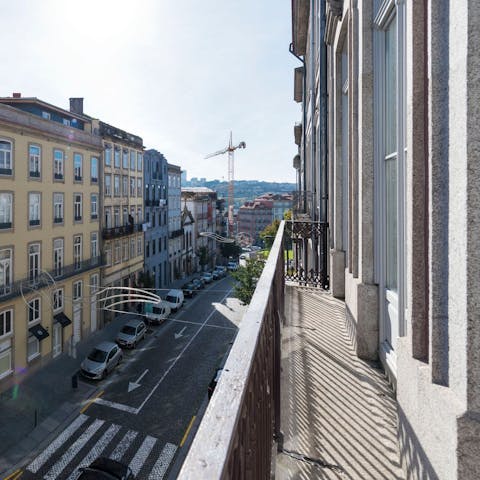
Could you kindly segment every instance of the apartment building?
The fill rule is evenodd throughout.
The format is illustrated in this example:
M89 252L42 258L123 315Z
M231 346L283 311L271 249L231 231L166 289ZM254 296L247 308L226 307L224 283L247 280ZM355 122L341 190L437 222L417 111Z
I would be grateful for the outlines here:
M168 243L169 239L168 224L168 163L164 156L158 151L151 149L144 152L144 205L146 229L145 232L145 270L148 271L153 279L155 288L159 289L168 287L169 281L169 266Z
M168 207L169 255L169 281L171 282L182 277L184 273L182 269L181 254L183 239L183 231L181 221L181 167L169 163L167 167L168 177Z
M273 215L273 200L263 198L259 198L254 201L247 202L238 209L238 230L239 234L247 235L253 244L257 244L261 243L260 234L274 220Z
M478 479L480 451L480 389L478 355L480 348L480 324L478 314L480 249L479 214L478 85L480 57L478 23L480 3L469 0L439 2L378 0L371 2L293 0L292 5L293 40L291 50L301 64L295 72L295 99L303 104L302 122L294 128L300 155L293 160L298 173L298 220L329 221L329 250L318 249L317 238L305 238L302 255L310 264L326 254L331 294L346 301L346 328L360 358L379 361L395 389L398 406L398 434L402 464L407 478ZM325 198L329 198L328 218L324 216Z
M75 354L75 344L98 328L101 317L94 295L100 283L100 225L99 170L102 151L102 140L93 133L91 120L84 116L67 111L38 99L16 95L0 98L0 391L19 381L52 358L66 352Z
M182 211L182 226L183 232L182 255L182 268L186 275L190 275L197 271L196 264L196 243L194 227L195 221L193 215L185 204Z

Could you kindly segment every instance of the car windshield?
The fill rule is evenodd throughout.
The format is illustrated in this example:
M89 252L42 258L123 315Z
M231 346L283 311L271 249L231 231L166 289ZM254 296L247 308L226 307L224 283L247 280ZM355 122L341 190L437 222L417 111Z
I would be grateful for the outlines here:
M176 301L176 297L174 297L169 295L166 297L166 301L173 303L177 302Z
M106 360L107 356L107 352L96 348L89 354L88 358L89 360L97 362L103 362Z
M135 333L135 328L131 326L125 325L121 330L122 333L129 335L134 335Z

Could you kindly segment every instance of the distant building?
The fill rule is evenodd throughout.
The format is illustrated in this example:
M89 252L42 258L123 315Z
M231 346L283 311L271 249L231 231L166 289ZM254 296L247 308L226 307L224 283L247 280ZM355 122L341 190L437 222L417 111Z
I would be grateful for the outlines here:
M187 183L187 172L186 170L182 170L181 173L181 184L184 185Z
M266 193L257 198L256 200L271 200L273 203L272 211L273 219L282 220L284 216L285 212L292 209L293 198L293 194L280 194Z
M185 204L182 213L182 226L183 232L182 257L181 261L182 265L182 269L186 275L190 275L196 271L196 267L195 256L196 258L195 249L196 243L195 238L194 225L195 221L192 214Z
M168 194L168 180L167 161L161 153L155 150L147 150L144 155L144 178L145 190L144 194L146 231L145 232L145 271L148 271L154 280L154 287L158 289L166 288L169 283L169 266L168 239L169 235L168 226L168 208L167 204Z
M238 209L238 234L246 234L250 236L254 244L260 243L260 234L266 227L272 223L273 219L273 201L259 198L251 202L247 202Z
M169 240L168 244L169 256L169 282L173 281L182 277L183 274L181 262L181 249L183 241L182 239L183 233L181 222L181 168L172 164L168 164L168 222Z

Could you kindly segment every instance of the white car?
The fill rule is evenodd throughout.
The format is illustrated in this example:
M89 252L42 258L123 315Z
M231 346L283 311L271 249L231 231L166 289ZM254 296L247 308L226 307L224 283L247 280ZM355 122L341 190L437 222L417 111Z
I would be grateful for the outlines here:
M205 272L202 274L202 278L205 282L206 283L211 283L213 279L213 277L211 273L209 272Z
M227 269L230 271L236 271L238 268L238 266L236 262L229 262L227 265Z

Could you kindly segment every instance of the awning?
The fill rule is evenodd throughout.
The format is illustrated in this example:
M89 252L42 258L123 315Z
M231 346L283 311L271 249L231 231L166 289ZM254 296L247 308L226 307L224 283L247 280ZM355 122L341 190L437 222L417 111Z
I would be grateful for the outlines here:
M41 341L48 337L49 333L39 324L29 328L29 332L35 336L39 341Z
M63 328L71 324L72 323L70 319L62 312L61 312L53 316L54 317L55 323L60 323L62 327Z

